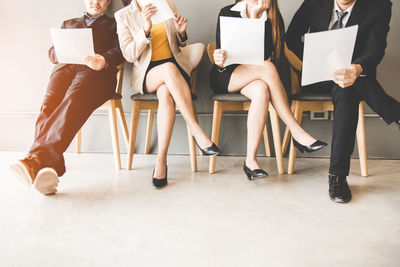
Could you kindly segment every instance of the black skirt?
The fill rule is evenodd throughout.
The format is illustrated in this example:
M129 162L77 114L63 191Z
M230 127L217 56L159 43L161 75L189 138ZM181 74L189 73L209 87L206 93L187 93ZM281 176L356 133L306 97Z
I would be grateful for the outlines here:
M157 61L151 61L146 71L145 77L143 83L143 87L145 92L147 93L146 91L145 80L146 82L147 73L153 68L159 65L169 62L174 63L177 67L183 77L187 83L189 88L191 88L191 80L189 76L180 66L176 61L174 57L172 57L170 58Z
M215 64L214 64L211 69L209 77L210 83L210 85L215 94L224 94L228 93L228 87L233 71L240 65L238 64L233 64L226 67L225 68L223 72L218 71L218 70Z

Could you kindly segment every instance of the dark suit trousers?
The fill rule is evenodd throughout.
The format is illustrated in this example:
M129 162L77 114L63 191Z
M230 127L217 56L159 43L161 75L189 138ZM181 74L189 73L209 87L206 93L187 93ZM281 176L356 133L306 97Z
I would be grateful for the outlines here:
M334 114L333 131L329 174L348 176L350 168L350 159L354 149L358 120L359 102L364 101L388 124L400 118L400 103L385 93L383 89L375 79L363 78L358 78L353 86L346 88L342 88L332 82L319 83L305 88L303 90L316 91L323 91L332 93L334 108Z
M28 154L38 156L44 167L51 167L55 169L60 177L65 173L65 164L63 154L66 150L79 130L90 116L92 112L113 96L115 91L116 79L116 70L109 70L95 71L83 65L68 65L52 74L50 79L45 97L35 127L35 135L34 142Z

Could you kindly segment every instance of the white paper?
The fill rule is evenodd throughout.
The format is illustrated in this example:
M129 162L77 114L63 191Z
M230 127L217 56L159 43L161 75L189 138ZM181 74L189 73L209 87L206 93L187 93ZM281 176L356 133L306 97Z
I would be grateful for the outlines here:
M56 55L59 63L76 64L85 64L84 59L86 57L95 55L94 50L92 30L91 28L87 28L83 29L50 29L51 36L55 50Z
M305 34L305 39L303 60L302 81L302 86L303 86L319 82L333 80L332 76L334 71L340 69L346 69L350 67L354 50L358 29L358 25L335 30Z
M220 19L220 31L221 49L227 51L227 59L225 63L225 67L232 64L241 64L264 65L264 35L265 21L261 19L252 19L228 17L221 16Z
M156 7L157 11L151 18L153 24L157 24L165 21L169 19L174 17L174 13L172 11L166 0L140 0L141 5L144 6L150 4L151 4Z

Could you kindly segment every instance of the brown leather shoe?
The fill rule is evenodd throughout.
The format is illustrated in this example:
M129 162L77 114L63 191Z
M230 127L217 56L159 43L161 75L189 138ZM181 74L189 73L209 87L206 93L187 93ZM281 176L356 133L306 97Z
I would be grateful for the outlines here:
M31 185L42 194L47 195L53 194L57 192L57 188L59 180L57 173L54 169L49 167L43 168L41 167L41 163L38 157L30 155L21 160L16 161L10 164L10 169L15 175L17 179L24 183Z
M29 155L23 159L15 161L10 164L10 169L15 175L17 179L23 183L27 183L28 185L32 185L35 179L37 174L41 168L40 167L40 161L38 157Z

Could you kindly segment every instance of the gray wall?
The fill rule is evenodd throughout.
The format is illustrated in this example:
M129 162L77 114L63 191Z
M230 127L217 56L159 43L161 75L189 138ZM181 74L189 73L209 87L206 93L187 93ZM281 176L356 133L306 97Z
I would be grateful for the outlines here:
M32 142L34 122L41 103L52 67L47 58L47 50L51 44L48 28L59 26L63 20L81 15L83 11L82 1L53 1L49 0L35 1L26 0L14 2L0 0L0 31L2 35L0 46L0 73L1 77L0 92L0 122L3 126L0 132L0 150L26 150ZM176 4L181 13L189 19L188 29L192 43L199 42L207 43L214 41L216 20L219 9L234 1L190 0L176 0ZM400 65L400 37L396 34L400 29L400 3L393 0L393 13L386 55L379 69L379 80L390 95L400 100L400 91L397 86L400 82L400 77L396 72ZM377 157L400 158L399 133L394 125L387 127L382 121L372 115L366 118L368 157ZM220 144L223 154L244 155L246 146L246 114L229 114L223 118ZM83 151L96 152L108 152L112 151L107 118L104 113L96 112L85 125L83 136ZM212 106L210 99L212 93L208 85L209 60L205 54L199 70L198 99L196 103L199 114L200 122L206 133L211 134ZM185 124L182 118L177 117L169 153L188 153ZM329 141L331 137L331 121L309 121L306 117L303 126L318 138ZM286 26L302 1L298 0L279 0ZM129 97L133 92L129 85L130 66L127 65L123 91L125 111L129 122L130 104ZM143 113L138 135L137 152L143 153L145 117ZM122 7L118 0L113 0L112 12ZM329 148L312 155L315 156L329 156ZM152 152L156 152L156 128L154 128ZM263 155L264 151L261 145L259 153Z

